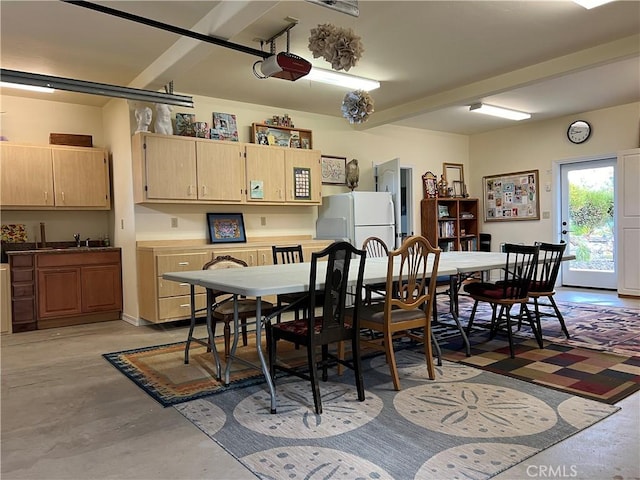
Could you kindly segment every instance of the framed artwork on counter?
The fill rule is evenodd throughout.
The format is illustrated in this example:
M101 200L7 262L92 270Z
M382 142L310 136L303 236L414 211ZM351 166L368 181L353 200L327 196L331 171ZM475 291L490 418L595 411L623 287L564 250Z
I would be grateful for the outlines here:
M242 243L246 242L246 235L242 213L207 213L207 221L209 237L209 243L213 244L218 243Z

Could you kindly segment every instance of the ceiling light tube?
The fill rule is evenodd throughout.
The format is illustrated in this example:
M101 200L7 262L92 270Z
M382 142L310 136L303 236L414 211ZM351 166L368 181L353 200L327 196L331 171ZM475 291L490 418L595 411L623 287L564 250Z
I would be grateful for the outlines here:
M613 2L615 0L573 0L574 2L575 3L585 8L586 9L590 9L598 7L605 4Z
M380 87L380 82L370 79L336 72L315 67L312 67L311 72L303 78L310 80L333 85L353 90L362 90L369 91L374 90Z
M3 82L56 89L80 93L91 94L110 97L122 98L130 100L174 105L193 108L193 97L118 86L65 78L10 70L0 69L0 78Z
M531 114L499 107L478 103L470 106L469 108L471 112L480 113L484 114L508 119L518 121L526 119L531 118Z
M55 92L55 89L47 87L43 87L30 85L25 85L16 83L12 83L3 81L0 81L0 87L5 88L9 88L18 89L37 92L44 93L51 93Z

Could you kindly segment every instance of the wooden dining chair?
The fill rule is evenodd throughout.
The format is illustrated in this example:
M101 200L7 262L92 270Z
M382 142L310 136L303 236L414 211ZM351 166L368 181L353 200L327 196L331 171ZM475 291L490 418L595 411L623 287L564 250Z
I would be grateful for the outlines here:
M230 324L234 321L234 296L225 292L211 289L210 298L213 303L210 307L212 311L212 329L214 337L217 321L223 322L224 348L225 358L229 356L231 332ZM248 298L241 298L237 300L238 308L238 313L241 324L243 345L247 346L248 342L247 331L247 319L256 317L257 300ZM204 265L202 269L207 270L237 268L248 267L247 263L239 259L228 256L218 256ZM195 325L195 316L192 316L185 349L185 364L189 364L189 351L191 342L195 342L210 348L215 339L199 339L193 336ZM263 315L270 313L274 305L263 300L261 306Z
M471 283L464 285L464 291L474 299L474 303L466 330L467 334L470 334L479 302L489 303L492 309L492 315L490 327L490 338L494 337L500 327L505 326L508 338L511 358L515 358L512 334L514 316L510 313L513 306L519 304L523 310L524 316L530 325L540 348L544 348L536 320L531 314L527 306L529 291L535 268L538 260L539 246L535 245L531 246L525 245L505 244L504 249L507 255L505 265L502 270L502 279L494 283L484 282Z
M389 252L387 246L383 240L375 236L368 237L363 243L362 248L367 252L367 258L378 258L387 257ZM370 304L373 300L374 293L379 299L384 296L386 284L384 283L380 283L376 284L364 284L365 304Z
M562 258L566 248L567 243L553 244L539 242L535 242L539 247L539 255L538 262L535 266L533 277L529 289L529 305L533 305L536 319L536 323L541 329L541 317L556 317L566 338L570 338L564 319L553 297L555 294L555 285L562 261ZM521 308L518 325L518 331L521 327L524 311L522 306ZM549 303L540 303L540 299L546 297ZM546 308L541 312L540 307L551 307L552 311Z
M389 251L384 302L364 305L360 314L359 327L383 334L373 339L361 337L361 344L385 352L395 390L400 390L400 385L393 344L394 338L407 337L424 343L425 359L430 379L435 379L435 371L432 350L432 341L435 341L431 331L431 315L434 298L438 265L441 249L432 247L427 239L421 236L409 236L399 249Z
M312 252L309 283L309 290L306 294L307 298L298 299L299 305L291 304L282 308L289 309L304 306L302 317L293 321L278 323L270 321L280 314L277 311L266 317L266 334L268 349L269 372L275 385L277 371L283 371L310 381L313 394L315 411L318 415L323 412L318 379L318 369L321 369L323 382L327 380L329 362L336 362L354 370L358 401L364 401L365 397L360 355L359 332L359 312L362 301L361 294L349 295L349 270L352 262L358 265L355 288L356 293L362 290L366 252L357 249L347 242L335 242L320 252ZM277 349L279 340L284 340L307 348L307 366L295 367L278 361ZM329 351L329 346L335 344L337 348L344 341L350 342L352 353L351 360L346 360L343 356ZM314 288L318 279L318 263L326 259L326 272L323 279L324 289L318 291ZM315 306L318 293L323 295L322 311L317 315ZM353 298L353 306L348 307L347 297ZM351 321L346 322L347 314Z

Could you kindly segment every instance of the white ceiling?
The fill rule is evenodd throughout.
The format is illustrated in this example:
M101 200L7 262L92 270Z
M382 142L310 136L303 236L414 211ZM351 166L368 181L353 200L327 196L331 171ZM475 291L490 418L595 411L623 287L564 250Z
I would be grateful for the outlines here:
M313 59L308 47L309 30L324 22L352 29L361 37L365 50L361 61L348 73L380 80L382 87L372 92L376 111L360 129L392 123L418 128L464 134L472 134L510 126L512 122L467 112L469 104L480 102L531 112L530 122L640 101L640 1L619 1L588 11L570 1L359 1L360 14L357 18L305 1L264 1L121 1L95 2L123 11L258 49L260 39L267 39L288 25L287 16L300 20L291 31L290 51L306 58L318 67L331 68L322 58ZM252 75L252 66L260 57L199 41L60 1L0 1L0 64L2 68L161 91L173 79L175 92L273 106L276 114L294 109L339 117L345 90L300 79L296 83L274 78L261 80ZM109 100L98 96L60 92L45 97L41 94L21 94L16 90L0 89L0 94L22 95L90 105L103 105ZM277 43L277 51L287 50L284 36Z

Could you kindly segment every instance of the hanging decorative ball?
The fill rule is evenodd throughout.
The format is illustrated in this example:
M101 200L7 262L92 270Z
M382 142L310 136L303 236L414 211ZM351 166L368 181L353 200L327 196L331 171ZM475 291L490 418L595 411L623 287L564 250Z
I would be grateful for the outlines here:
M351 67L355 66L361 57L364 50L360 37L355 34L352 29L347 29L328 24L323 24L311 30L309 40L309 48L315 58L322 57L331 64L334 70L344 70L348 71Z
M372 98L369 93L363 90L357 90L347 93L345 96L341 108L343 116L352 124L358 124L366 122L370 114L374 112L374 103Z

